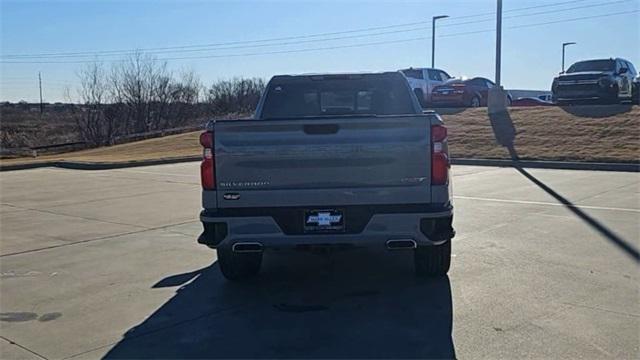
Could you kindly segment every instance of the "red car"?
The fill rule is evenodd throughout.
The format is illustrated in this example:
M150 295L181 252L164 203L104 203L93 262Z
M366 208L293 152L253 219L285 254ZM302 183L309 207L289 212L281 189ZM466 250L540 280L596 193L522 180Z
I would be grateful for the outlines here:
M495 86L493 82L485 78L480 77L476 77L468 80L453 79L442 85L434 87L432 94L432 107L459 107L457 106L474 107L487 106L487 102L489 89ZM508 104L511 105L511 95L508 93Z

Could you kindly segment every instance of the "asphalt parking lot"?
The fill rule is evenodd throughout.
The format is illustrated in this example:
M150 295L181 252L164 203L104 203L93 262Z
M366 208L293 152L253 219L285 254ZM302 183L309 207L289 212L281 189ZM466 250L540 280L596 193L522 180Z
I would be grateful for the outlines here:
M640 173L626 173L454 166L455 226L458 234L453 243L452 269L448 277L421 281L413 277L411 255L405 252L353 251L325 254L283 252L266 256L261 278L246 284L229 284L219 275L214 252L195 243L199 230L200 189L197 163L179 164L104 171L79 171L49 168L0 173L1 206L0 211L0 337L1 358L226 358L235 357L258 358L288 357L325 358L375 357L394 358L436 357L483 358L640 358L640 312L638 250L640 246Z

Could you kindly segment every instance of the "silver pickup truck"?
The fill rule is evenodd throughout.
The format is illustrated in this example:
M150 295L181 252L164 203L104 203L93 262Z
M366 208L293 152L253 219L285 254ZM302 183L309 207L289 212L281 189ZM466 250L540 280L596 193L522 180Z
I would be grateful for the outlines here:
M364 74L276 76L271 79L259 103L254 119L211 121L200 138L203 149L201 168L203 210L200 217L204 230L197 242L216 249L220 268L226 279L241 280L255 275L259 272L264 250L285 248L306 249L317 247L374 247L391 250L405 249L414 252L416 274L420 276L446 275L450 266L453 213L446 129L437 113L423 112L404 75L399 72Z

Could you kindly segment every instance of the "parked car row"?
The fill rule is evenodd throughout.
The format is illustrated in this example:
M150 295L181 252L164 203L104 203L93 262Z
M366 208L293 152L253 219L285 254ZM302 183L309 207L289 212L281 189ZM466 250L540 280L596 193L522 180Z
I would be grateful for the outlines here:
M436 107L455 107L459 106L472 107L487 106L488 95L489 89L496 85L490 80L482 77L476 77L468 79L459 79L451 77L448 73L443 70L434 68L410 68L401 70L407 79L410 85L423 107L429 106ZM508 102L511 103L512 97L508 93Z
M580 102L585 103L603 102L610 103L631 102L638 103L640 94L640 76L631 62L621 58L611 58L580 61L572 65L564 72L554 78L550 94L545 94L534 97L522 97L515 99L508 93L508 105L513 106L547 106L569 104ZM462 79L454 78L445 71L437 68L409 68L400 70L405 76L409 84L423 107L474 107L487 106L489 89L495 86L492 81L483 77L476 77L468 79Z

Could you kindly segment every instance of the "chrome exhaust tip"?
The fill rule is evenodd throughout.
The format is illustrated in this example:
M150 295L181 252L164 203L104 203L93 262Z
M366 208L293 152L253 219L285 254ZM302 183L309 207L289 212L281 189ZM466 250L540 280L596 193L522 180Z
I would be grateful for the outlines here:
M239 242L232 245L232 251L236 253L249 253L262 252L263 250L263 246L261 243L255 242Z
M394 240L389 240L386 242L386 246L388 250L396 250L413 249L417 248L417 242L412 239L392 239Z

